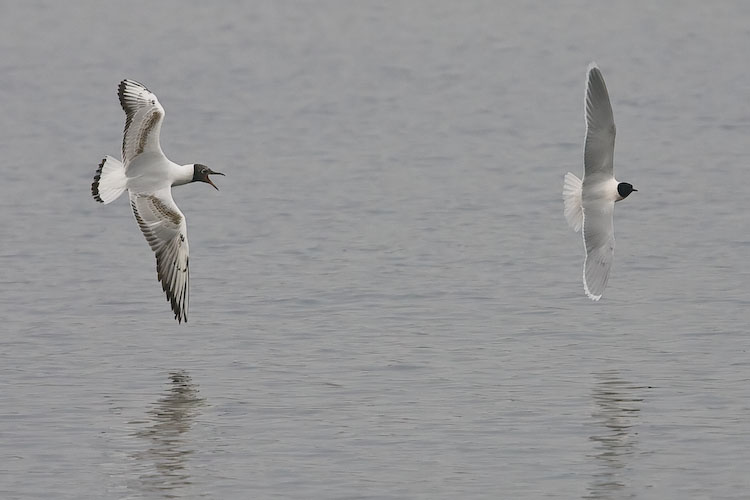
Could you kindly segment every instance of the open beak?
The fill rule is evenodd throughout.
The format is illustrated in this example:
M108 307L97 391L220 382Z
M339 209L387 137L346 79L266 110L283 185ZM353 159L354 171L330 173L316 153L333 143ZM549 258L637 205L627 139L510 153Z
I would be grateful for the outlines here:
M218 172L212 171L211 169L206 176L206 182L213 186L216 190L220 190L219 189L211 180L208 176L209 175L218 175L225 176L225 174Z

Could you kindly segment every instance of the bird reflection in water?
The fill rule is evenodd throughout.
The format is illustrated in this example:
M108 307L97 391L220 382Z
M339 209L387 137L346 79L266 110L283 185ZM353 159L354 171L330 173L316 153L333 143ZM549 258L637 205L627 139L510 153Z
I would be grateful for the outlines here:
M145 470L140 476L140 487L150 493L159 493L167 498L176 498L182 496L178 491L192 484L186 465L187 460L193 452L187 434L200 410L205 404L205 399L200 397L197 386L185 371L169 373L170 384L165 395L159 399L149 411L148 427L135 432L134 435L148 441L148 448L135 454L135 458Z
M589 487L589 494L584 498L595 499L620 498L626 495L627 484L623 476L636 451L637 443L637 433L632 430L638 417L643 399L641 395L645 387L636 385L621 379L616 371L609 371L593 375L597 378L592 393L596 407L593 416L597 432L589 437L597 444L594 456L600 470L596 473Z

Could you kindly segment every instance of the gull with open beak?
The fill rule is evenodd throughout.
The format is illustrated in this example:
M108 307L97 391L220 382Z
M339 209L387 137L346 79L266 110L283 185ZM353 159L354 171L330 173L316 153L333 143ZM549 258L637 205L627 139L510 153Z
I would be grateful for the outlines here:
M155 95L143 85L133 80L123 80L118 87L118 96L126 117L122 148L122 161L107 155L99 165L91 187L92 195L96 201L107 204L118 198L124 191L128 191L132 210L139 226L156 257L157 276L178 322L187 321L189 298L189 250L185 217L173 200L171 192L172 187L198 181L207 183L219 190L208 175L224 175L198 163L179 165L167 159L160 147L159 136L165 112Z

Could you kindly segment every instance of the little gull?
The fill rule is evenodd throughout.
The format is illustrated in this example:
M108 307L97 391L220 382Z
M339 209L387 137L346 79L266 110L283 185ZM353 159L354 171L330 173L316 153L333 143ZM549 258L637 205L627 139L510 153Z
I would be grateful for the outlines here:
M564 214L568 223L576 232L582 229L584 244L586 252L583 274L584 291L588 297L595 301L600 299L606 286L610 269L613 261L615 244L613 222L614 203L624 199L636 189L629 183L616 181L613 172L613 162L615 135L615 127L612 110L606 86L602 75L595 63L591 63L588 68L585 101L585 112L586 130L584 152L584 175L582 180L569 172L565 175L563 192L564 204Z
M189 250L185 217L173 200L171 192L171 187L198 181L208 183L218 190L208 175L225 175L200 164L179 165L167 159L160 147L159 136L165 112L155 95L143 85L135 81L126 79L119 84L118 93L120 103L126 115L122 149L122 161L106 155L99 165L91 187L92 195L96 201L107 204L118 198L127 189L132 210L139 226L156 257L157 276L178 322L187 321L189 297Z

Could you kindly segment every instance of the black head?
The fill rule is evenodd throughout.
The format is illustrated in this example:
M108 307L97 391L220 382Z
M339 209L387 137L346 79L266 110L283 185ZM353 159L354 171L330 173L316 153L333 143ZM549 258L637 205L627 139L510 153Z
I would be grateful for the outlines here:
M193 182L199 181L208 183L218 190L218 187L213 183L209 177L209 175L213 174L218 175L225 175L222 173L213 171L205 165L201 164L194 164L194 173L192 181Z
M633 187L632 184L625 182L620 182L617 187L618 194L622 197L620 198L623 199L633 192L638 190Z

